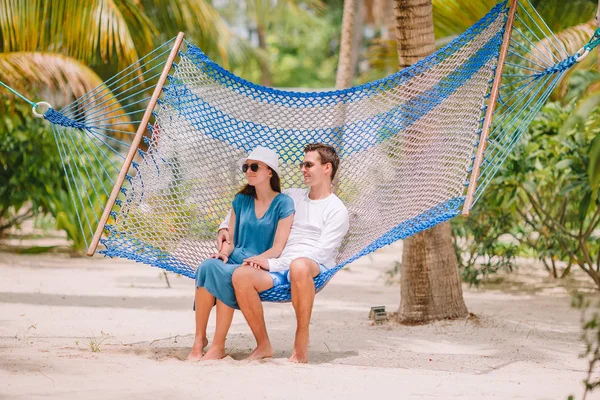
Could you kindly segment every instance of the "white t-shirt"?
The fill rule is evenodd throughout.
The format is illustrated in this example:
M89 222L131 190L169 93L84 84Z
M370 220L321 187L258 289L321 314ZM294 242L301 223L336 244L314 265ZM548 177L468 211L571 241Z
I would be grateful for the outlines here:
M288 240L284 249L279 258L268 259L270 272L278 272L288 270L292 261L297 258L304 257L309 258L319 264L323 264L327 268L335 267L335 259L342 241L349 228L349 217L347 209L341 200L333 193L324 199L312 200L308 197L308 190L295 188L282 191L293 199L295 206L294 220ZM228 228L230 213L226 219L219 228Z

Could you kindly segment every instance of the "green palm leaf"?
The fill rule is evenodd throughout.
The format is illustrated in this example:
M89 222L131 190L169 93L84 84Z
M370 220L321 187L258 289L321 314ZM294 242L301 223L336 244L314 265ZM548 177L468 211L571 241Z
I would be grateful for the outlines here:
M49 102L57 109L68 104L73 100L87 93L98 86L103 85L102 79L92 70L79 61L59 54L39 52L13 52L0 54L0 80L9 83L14 88L35 101L45 100ZM107 112L119 109L120 104L110 92L102 91L101 94L108 93L103 99L107 105ZM129 121L125 116L108 120L107 123L121 123L120 127L125 130L133 130L133 126L123 123ZM45 96L42 100L36 97L41 93Z
M227 68L232 64L241 63L256 55L250 43L234 34L216 9L207 0L136 0L136 3L156 26L160 27L159 41L164 41L174 36L181 31L185 31L187 39L195 43L210 56L214 57Z
M31 51L56 52L92 64L107 63L115 60L120 68L137 62L140 54L146 53L153 47L152 38L155 32L148 18L142 13L132 0L87 0L83 3L79 0L46 1L42 0L0 0L0 44L2 52Z
M10 83L13 88L28 94L31 87L48 88L53 92L63 93L65 103L70 98L79 97L95 87L102 84L102 80L88 67L79 61L59 54L40 52L13 52L9 53L0 53L0 80Z

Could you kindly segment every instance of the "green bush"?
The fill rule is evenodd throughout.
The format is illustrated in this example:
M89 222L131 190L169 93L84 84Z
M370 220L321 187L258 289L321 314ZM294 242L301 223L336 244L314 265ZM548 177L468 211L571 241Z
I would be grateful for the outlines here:
M48 213L50 205L56 198L56 194L66 190L66 184L60 158L50 127L41 120L34 117L29 106L4 99L0 105L0 237L8 229L39 213Z
M512 257L516 255L532 256L541 260L553 277L562 277L569 273L572 265L578 265L600 288L600 239L597 235L600 219L600 110L597 106L584 110L590 99L573 99L566 104L555 102L547 103L524 136L522 143L511 154L473 210L470 219L454 221L454 232L457 237L457 250L464 276L470 283L478 283L473 275L481 277L502 267L510 266ZM475 260L479 257L496 261L475 267ZM556 264L557 260L565 262L567 266L559 275ZM510 242L498 241L501 235L511 236ZM478 273L476 268L481 268L483 273Z

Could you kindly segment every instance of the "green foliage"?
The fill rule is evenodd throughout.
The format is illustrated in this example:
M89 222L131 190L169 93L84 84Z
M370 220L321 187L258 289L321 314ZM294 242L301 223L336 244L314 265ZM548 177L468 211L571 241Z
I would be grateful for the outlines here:
M592 143L589 154L588 174L590 187L594 190L595 189L597 194L597 189L600 188L600 134L598 134Z
M512 156L503 173L515 178L511 181L505 183L505 190L514 190L515 211L522 217L524 224L530 228L529 237L541 237L544 250L550 257L579 265L600 287L600 276L598 270L599 242L594 232L600 224L600 204L598 200L599 187L590 185L590 152L593 148L593 142L600 131L600 113L597 107L582 123L569 130L563 129L563 125L578 104L574 102L563 106L559 103L550 103L546 105L526 136L528 144L524 146Z
M15 103L4 99L0 105L0 162L0 235L7 229L22 222L26 218L42 213L48 212L55 194L65 190L63 171L53 135L48 126L43 124L41 120L34 118L29 107L20 103ZM30 205L30 210L24 209Z
M83 158L69 154L74 170L80 170L83 176L81 180L77 176L78 192L72 196L69 190L59 152L50 125L32 116L30 107L6 100L0 106L0 147L0 235L9 228L19 224L28 218L42 214L50 213L56 221L56 228L66 232L74 250L79 251L86 248L86 240L84 234L90 238L95 226L87 225L84 220L95 221L101 213L107 197L104 193L98 193L93 189L102 186L97 182L92 182L86 176L99 176L106 180L110 179L98 171L92 173L92 168L99 169L100 165L92 165L93 157ZM104 181L104 187L110 186Z
M484 206L480 203L473 209L468 219L457 218L451 221L455 249L462 279L471 285L477 286L488 276L502 270L512 271L514 267L514 259L520 249L514 238L500 238L516 226L516 218L514 214L505 210L499 202L494 203L499 197L488 196L489 203Z
M268 7L273 7L272 15L265 20L255 21L257 17L250 6L243 18L247 19L251 37L254 33L253 27L266 26L266 47L262 57L268 59L264 63L270 71L273 86L287 88L329 88L334 86L339 52L339 38L341 34L342 2L328 2L326 12L318 12L324 6L319 2L305 2L312 4L304 5L302 1L288 0L273 3ZM253 82L261 82L262 74L259 57L235 68L233 72ZM229 17L234 20L240 18L238 10ZM294 7L280 7L287 3L297 5ZM261 2L250 2L256 6Z
M462 0L432 0L436 38L460 34L489 12L498 2L497 0L482 0L478 1ZM536 0L530 2L553 32L558 32L566 28L591 20L595 15L598 3L594 0Z
M567 266L560 277L566 275L573 265L579 265L600 288L600 242L596 232L600 224L600 210L598 172L600 121L600 111L597 107L582 114L582 119L567 127L574 110L580 106L580 102L573 101L565 105L555 102L546 104L525 135L521 145L514 150L475 207L472 216L466 221L455 221L455 234L462 240L466 240L469 247L457 249L463 259L470 260L474 254L496 260L502 265L508 265L509 257L519 254L533 256L541 260L552 275L559 278L556 261L564 261ZM503 248L498 239L503 234L511 238L514 243L513 247ZM471 277L468 263L464 265L466 277Z
M318 88L334 86L338 59L338 50L333 44L340 33L338 26L334 25L330 18L315 20L313 24L297 27L288 35L272 35L269 39L269 53L273 55L272 67L273 71L273 86L278 87L295 87Z
M62 190L52 194L52 200L50 204L50 211L56 220L56 225L57 229L64 230L72 244L72 249L76 252L73 254L83 255L83 250L86 249L96 227L92 222L96 220L101 215L108 196L102 193L94 191L91 185L94 183L87 180L79 181L79 195L72 196L68 191Z
M588 369L586 378L584 380L585 390L583 396L584 400L587 394L600 386L600 380L597 375L596 368L600 360L600 302L596 301L592 306L590 299L579 293L572 297L572 306L577 309L581 310L581 339L585 346L585 350L581 355L588 363Z

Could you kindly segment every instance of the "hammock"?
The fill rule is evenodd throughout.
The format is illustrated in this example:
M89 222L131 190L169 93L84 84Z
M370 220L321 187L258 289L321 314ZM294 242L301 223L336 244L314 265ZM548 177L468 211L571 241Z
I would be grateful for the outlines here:
M185 41L186 50L180 50L181 36L170 41L102 85L59 111L51 108L42 115L51 122L81 230L85 233L93 255L99 239L103 255L134 260L193 278L198 264L215 251L214 238L218 226L229 210L231 201L245 180L235 161L260 144L278 150L282 164L282 188L302 187L302 178L297 166L302 159L304 146L312 141L333 144L342 159L334 189L350 211L350 229L339 250L338 266L314 279L319 292L339 269L351 262L382 247L450 219L472 207L566 71L588 53L591 47L570 55L528 3L500 3L463 34L427 58L387 78L345 90L317 92L293 92L261 87L239 78L210 60L200 49ZM281 285L261 293L261 300L281 302L290 300L290 285ZM168 80L163 87L160 74ZM140 123L137 136L132 130ZM146 126L151 135L143 136Z

